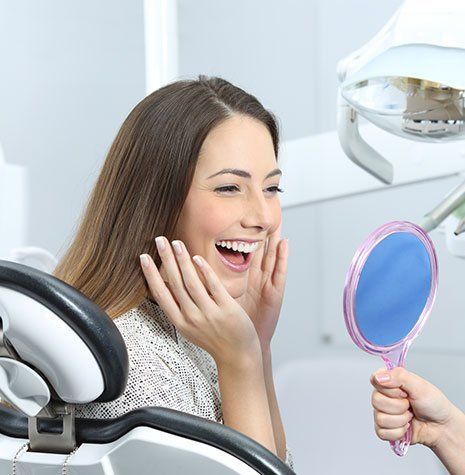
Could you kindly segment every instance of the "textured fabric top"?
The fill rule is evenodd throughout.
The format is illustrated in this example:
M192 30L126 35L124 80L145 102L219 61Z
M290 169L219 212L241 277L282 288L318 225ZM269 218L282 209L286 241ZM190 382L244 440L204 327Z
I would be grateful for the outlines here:
M157 406L174 409L223 423L217 369L214 359L204 350L183 337L160 308L149 299L145 299L139 306L128 311L114 320L126 344L129 357L129 371L127 385L123 394L117 399L109 402L82 404L75 405L76 417L95 418L113 418L142 407ZM293 469L292 456L287 450L286 463Z

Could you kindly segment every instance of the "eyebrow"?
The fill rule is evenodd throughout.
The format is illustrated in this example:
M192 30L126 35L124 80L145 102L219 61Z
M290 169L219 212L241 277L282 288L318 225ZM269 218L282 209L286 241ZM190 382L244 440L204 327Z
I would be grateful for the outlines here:
M251 177L250 173L244 170L231 168L226 168L208 177L207 179L209 179L222 174L233 174L242 177L247 178L251 178ZM264 178L267 179L276 175L282 175L282 171L280 169L276 169L267 174L268 175Z

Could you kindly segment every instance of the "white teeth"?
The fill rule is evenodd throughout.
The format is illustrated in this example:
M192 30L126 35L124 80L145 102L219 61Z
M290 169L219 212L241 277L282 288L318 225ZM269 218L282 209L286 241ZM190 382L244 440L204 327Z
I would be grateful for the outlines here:
M215 244L218 246L224 247L228 249L232 249L231 248L235 251L243 252L245 253L249 253L254 252L258 247L260 242L248 243L240 241L217 241Z

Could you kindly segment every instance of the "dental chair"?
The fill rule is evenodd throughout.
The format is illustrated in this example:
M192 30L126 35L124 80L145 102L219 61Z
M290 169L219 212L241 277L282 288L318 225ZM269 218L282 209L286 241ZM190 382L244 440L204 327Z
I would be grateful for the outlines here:
M125 388L128 371L128 356L124 342L117 328L104 311L78 291L64 282L40 270L18 263L0 260L0 398L9 405L0 404L0 474L83 475L255 474L290 475L295 473L276 456L255 441L224 425L182 412L160 407L144 407L113 419L81 419L74 416L74 404L109 401L119 397Z

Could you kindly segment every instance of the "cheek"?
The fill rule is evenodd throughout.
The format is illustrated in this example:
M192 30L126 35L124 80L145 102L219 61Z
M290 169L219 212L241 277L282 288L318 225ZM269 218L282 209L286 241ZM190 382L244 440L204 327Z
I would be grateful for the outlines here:
M191 217L190 224L195 227L194 231L199 235L212 237L216 237L226 230L236 218L234 213L234 209L228 209L224 206L219 206L209 202L203 203L203 207L196 207L195 210L191 208Z

